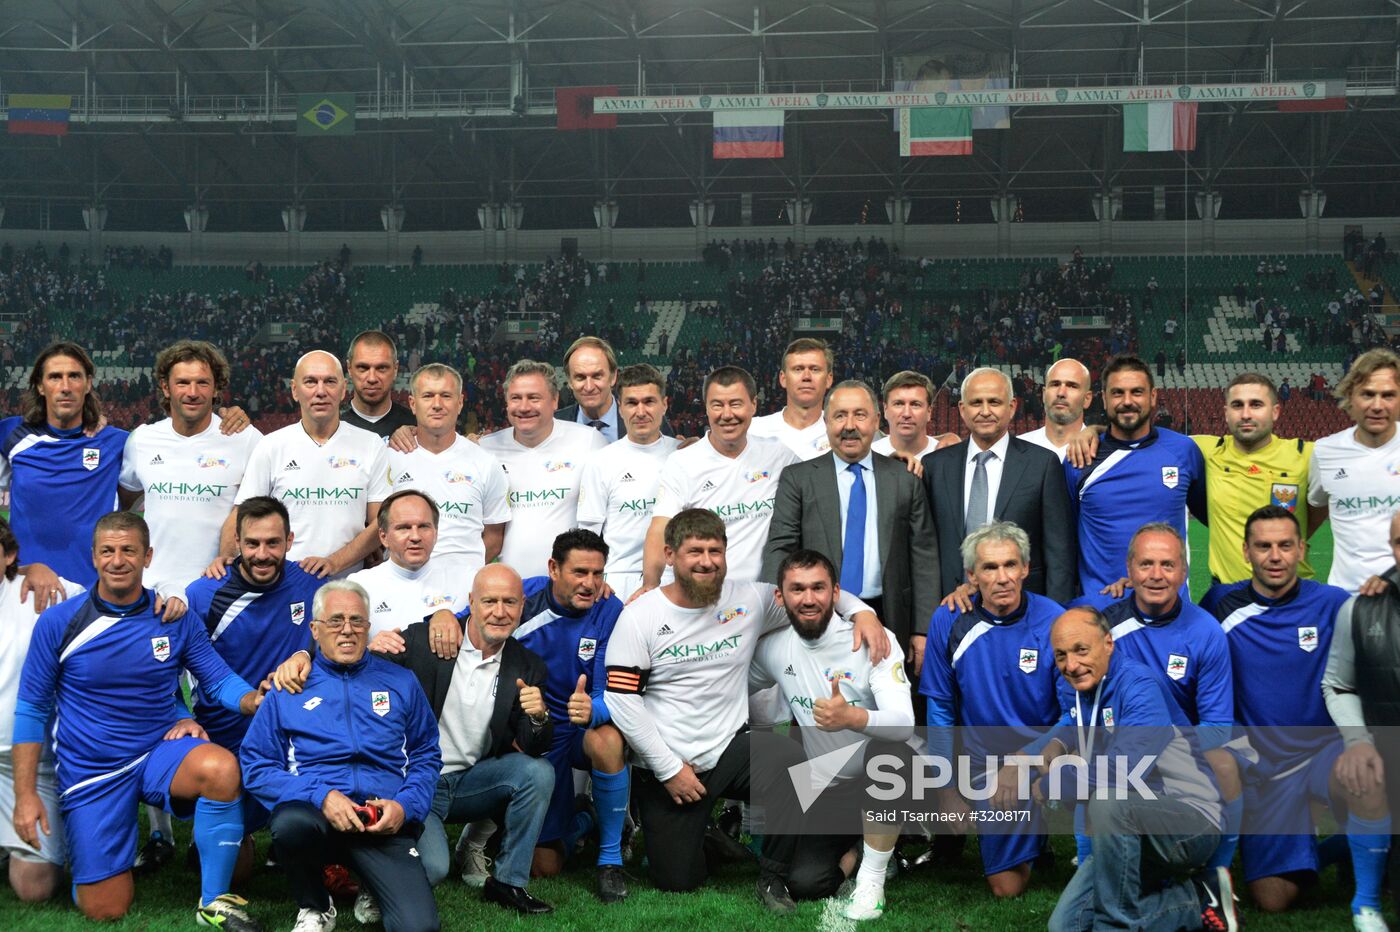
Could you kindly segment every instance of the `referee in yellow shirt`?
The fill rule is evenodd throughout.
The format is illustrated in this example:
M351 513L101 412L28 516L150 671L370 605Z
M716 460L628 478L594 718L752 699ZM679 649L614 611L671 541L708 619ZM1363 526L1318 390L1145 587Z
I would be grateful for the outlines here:
M1227 435L1192 435L1205 458L1209 525L1209 568L1214 581L1227 583L1249 578L1252 570L1243 557L1244 522L1253 511L1268 504L1280 505L1295 514L1306 539L1327 519L1326 509L1310 509L1307 500L1309 463L1313 442L1274 436L1273 429L1281 409L1276 387L1266 375L1247 371L1235 377L1227 387L1224 411ZM1299 577L1313 578L1313 569L1304 557L1298 568Z

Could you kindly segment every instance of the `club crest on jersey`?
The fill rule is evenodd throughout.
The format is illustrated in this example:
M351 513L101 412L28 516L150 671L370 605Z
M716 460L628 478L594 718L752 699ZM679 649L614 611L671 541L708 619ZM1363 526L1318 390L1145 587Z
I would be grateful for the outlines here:
M298 625L304 624L306 610L304 601L299 601L290 604L290 614L292 623Z
M196 460L197 465L201 468L227 468L229 464L226 458L210 455L200 455Z
M579 660L584 663L588 663L592 661L596 655L597 643L596 638L586 637L581 637L578 643L577 655Z
M1169 677L1174 680L1180 680L1184 678L1187 672L1188 661L1187 657L1177 654L1169 654L1166 665L1166 672Z
M1161 468L1162 484L1169 489L1176 489L1179 483L1179 469L1175 466L1164 466Z
M1279 483L1274 483L1271 488L1271 504L1285 508L1291 512L1296 511L1297 502L1299 491L1299 486L1295 484Z
M573 470L573 465L571 461L563 460L550 460L545 463L546 472L553 473L563 470Z
M742 606L731 608L717 613L716 617L721 625L729 623L729 622L747 615L747 609Z
M151 642L153 655L157 661L165 662L171 657L171 645L169 637L165 636L151 637Z
M375 714L382 717L388 714L391 708L390 695L389 691L377 690L371 692L371 707Z
M907 685L908 681L904 669L903 664L895 664L893 667L893 678L896 683L900 685Z
M1305 626L1298 628L1298 644L1301 649L1306 652L1312 652L1316 650L1318 645L1318 630L1316 626Z
M85 447L82 452L82 464L84 468L89 471L95 470L99 465L101 452L99 448L95 448Z
M452 484L457 484L462 483L473 484L473 477L468 474L452 470L448 470L444 472L444 477L447 483Z
M1113 728L1115 723L1115 718L1113 709L1110 707L1104 707L1101 714L1103 725L1107 728Z
M333 456L327 456L327 462L333 469L352 468L358 466L358 460L349 457Z
M1019 653L1019 667L1022 672L1029 674L1035 672L1038 665L1038 649L1034 649L1022 648Z
M759 470L746 473L744 475L745 480L751 484L770 478L771 474L770 470Z

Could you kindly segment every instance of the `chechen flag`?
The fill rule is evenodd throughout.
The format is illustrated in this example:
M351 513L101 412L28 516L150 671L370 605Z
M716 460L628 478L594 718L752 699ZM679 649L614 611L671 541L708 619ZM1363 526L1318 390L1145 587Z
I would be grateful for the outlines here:
M1196 144L1197 102L1155 102L1123 104L1123 152L1149 151L1193 151Z
M783 136L785 111L780 109L766 110L728 111L714 112L713 135L713 157L717 159L744 158L782 158L784 154Z

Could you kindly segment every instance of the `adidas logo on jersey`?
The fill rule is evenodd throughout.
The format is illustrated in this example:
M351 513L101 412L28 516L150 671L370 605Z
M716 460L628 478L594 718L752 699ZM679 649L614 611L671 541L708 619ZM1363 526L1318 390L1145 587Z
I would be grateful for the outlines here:
M394 481L399 483L407 481L411 481L413 477L409 473L405 472L398 477Z
M673 633L669 626L664 623L657 632L657 637L662 636L669 635Z
M292 471L299 470L299 466L295 460L291 460L283 467L284 471Z
M150 460L149 465L158 465L163 464L163 460L161 456L157 454Z
M714 490L716 487L712 480L706 480L701 487L700 491L702 492Z
M1334 476L1334 480L1339 480L1347 478L1346 470L1343 468L1338 470Z
M619 482L631 482L635 481L634 477L629 473L624 473Z
M381 601L375 608L375 613L387 612L391 611L390 605L385 601Z
M792 666L788 665L784 671L784 676L796 676L795 672Z

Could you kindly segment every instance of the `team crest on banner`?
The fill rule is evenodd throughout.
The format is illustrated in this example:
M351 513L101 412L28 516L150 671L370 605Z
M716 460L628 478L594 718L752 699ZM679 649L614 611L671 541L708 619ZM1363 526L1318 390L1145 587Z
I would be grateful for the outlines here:
M1107 728L1113 728L1115 723L1115 717L1112 707L1104 707L1101 714L1103 725Z
M1038 650L1022 648L1019 653L1019 667L1022 672L1029 674L1034 673L1038 665Z
M1271 504L1285 508L1291 512L1296 511L1299 486L1295 484L1279 483L1273 483L1271 489Z
M101 452L99 448L89 448L85 447L82 452L82 464L85 469L89 471L95 470L100 465L100 454Z
M151 642L153 654L156 660L163 662L169 659L171 655L171 646L169 637L165 636L151 638Z
M1169 654L1166 666L1166 671L1169 678L1179 681L1184 678L1187 672L1188 659L1184 656L1177 654Z
M299 601L290 604L290 614L292 623L298 625L304 624L305 616L305 601Z
M579 660L584 663L590 663L594 658L596 653L597 643L596 638L584 637L579 639L577 654Z
M1318 631L1316 626L1305 626L1298 628L1298 644L1300 648L1306 652L1312 652L1316 650L1318 645Z
M1175 466L1163 466L1161 469L1162 483L1166 488L1171 489L1177 488L1179 481L1179 469Z
M381 717L388 714L391 708L389 691L372 691L371 698L371 704L373 712Z

